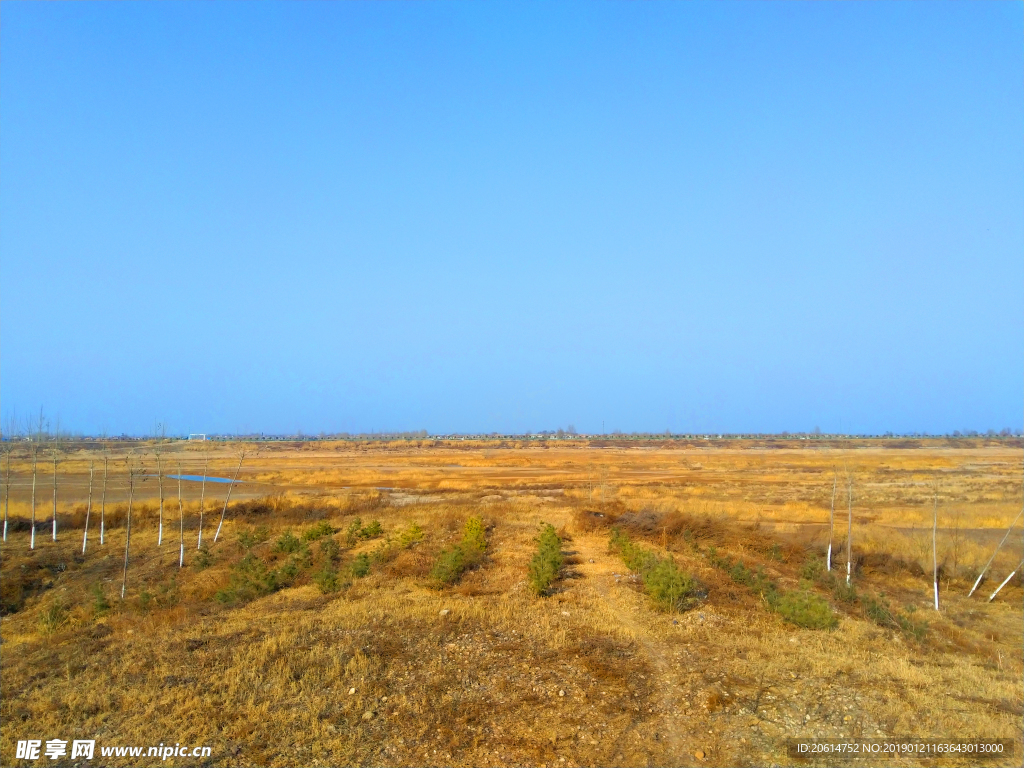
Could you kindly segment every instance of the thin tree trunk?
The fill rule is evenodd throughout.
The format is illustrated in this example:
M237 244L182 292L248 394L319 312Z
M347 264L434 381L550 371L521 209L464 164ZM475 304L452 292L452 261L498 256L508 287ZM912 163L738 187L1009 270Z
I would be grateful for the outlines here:
M31 508L31 522L30 549L34 551L35 543L35 519L36 497L37 469L37 451L33 453L33 478L32 485Z
M846 582L849 587L851 582L852 566L852 477L848 481L848 530L846 574Z
M1024 512L1023 508L1014 519L1009 527L987 563L979 575L968 595L969 598L980 584L985 574L992 563L998 552L1007 539L1017 521Z
M52 532L52 539L55 543L57 540L57 457L56 449L54 449L53 456L53 509Z
M939 612L939 602L937 572L937 490L936 488L933 507L933 583L934 605L935 610Z
M989 598L990 603L998 594L1001 590L1013 577L1024 565L1024 560L1019 564L1006 578Z
M6 484L5 482L6 491L4 506L3 536L2 538L3 542L7 542L8 520L8 514L10 491L10 476L11 450L7 450Z
M204 463L204 470L201 488L201 493L199 513L199 525L197 550L201 550L202 542L203 521L204 511L205 485L208 472L208 455L206 455Z
M103 482L101 494L101 508L100 513L101 517L100 526L100 541L101 547L105 542L105 496L107 484L107 478L108 456L104 455L104 459Z
M831 504L830 508L829 529L829 537L827 555L827 571L831 572L832 549L834 529L834 518L835 502L837 487L837 472L835 472Z
M162 545L163 523L164 501L162 467L159 450L156 455L158 474L159 496L159 517L158 540L158 547Z
M121 594L121 599L125 599L128 567L129 561L131 522L134 490L134 470L129 467L129 501L127 513L126 528L126 545L124 559L123 580Z
M87 513L83 538L83 544L82 553L85 554L86 550L89 525L91 513L91 506L93 491L94 467L94 463L90 462L90 477L87 509Z
M178 468L178 494L179 516L179 568L183 567L184 553L184 537L183 514L183 509L181 487L182 478L181 480L182 471L181 466L179 461Z
M234 476L228 490L224 505L222 511L222 515L217 530L215 534L214 543L218 542L219 535L221 531L231 494L241 466L244 458L244 452L240 457Z

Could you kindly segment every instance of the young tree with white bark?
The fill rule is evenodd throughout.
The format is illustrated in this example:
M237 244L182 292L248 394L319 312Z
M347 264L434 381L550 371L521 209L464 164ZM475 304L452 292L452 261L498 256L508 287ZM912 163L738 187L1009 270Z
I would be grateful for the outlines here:
M104 545L105 541L105 499L107 486L108 472L108 463L109 457L105 452L103 462L103 479L101 495L100 512L100 546Z
M179 568L183 567L184 555L184 518L182 496L182 469L179 461L177 474L179 517Z
M238 451L239 461L232 480L229 486L223 508L222 513L214 539L214 543L217 542L222 528L232 491L235 484L243 461L245 457L249 452L244 446Z
M128 470L128 483L129 497L126 521L126 541L123 570L123 579L121 593L121 600L125 598L126 592L129 561L131 528L134 492L138 477L142 474L143 468L134 464L133 457L131 455L125 460Z
M58 526L57 519L57 476L58 454L58 449L56 446L52 449L53 467L53 498L52 521L52 540L56 543Z
M851 582L852 570L852 479L852 475L848 474L848 533L846 559L846 584L849 586Z
M204 515L205 487L208 473L209 453L208 449L204 448L204 464L203 477L201 487L201 493L199 505L199 522L198 535L197 550L201 550L202 544L203 521Z
M5 495L4 502L3 532L2 540L5 544L7 540L8 524L8 514L11 483L10 479L11 467L11 455L13 451L13 447L5 446L6 462Z
M86 554L87 541L90 521L94 479L94 462L90 462L89 483L87 511L83 536L83 541L82 554Z
M993 593L988 600L989 602L993 601L998 594L1002 589L1014 576L1022 568L1024 568L1024 559L1006 578Z
M831 571L834 524L834 517L836 493L837 489L838 472L834 469L834 480L831 500L829 522L829 538L827 552L827 571Z
M37 464L38 452L38 446L34 446L32 456L33 460L32 473L31 510L31 518L30 522L31 526L30 537L30 549L34 551L35 545L36 521L35 511L36 507Z
M978 587L1001 548L1008 538L1018 520L1024 513L1024 508L1013 520L1006 532L988 561L977 578L967 597L971 597Z
M163 481L162 466L160 451L155 451L157 467L159 494L159 516L158 539L158 548L162 545L163 528L164 506Z

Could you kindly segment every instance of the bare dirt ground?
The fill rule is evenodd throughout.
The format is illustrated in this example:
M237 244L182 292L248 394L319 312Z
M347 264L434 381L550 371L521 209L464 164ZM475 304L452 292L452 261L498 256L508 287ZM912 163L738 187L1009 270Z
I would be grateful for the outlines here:
M1017 739L1015 755L985 764L1020 765L1024 696L1024 595L1019 576L990 604L993 578L970 600L965 593L1021 504L1021 447L923 445L892 449L866 444L824 448L585 445L545 448L523 444L460 446L369 444L266 449L246 459L220 541L211 543L227 487L206 485L203 554L196 550L198 486L184 488L186 567L178 569L177 485L165 486L165 540L158 548L156 482L149 477L134 500L128 589L121 601L126 507L123 454L108 487L106 544L98 544L95 487L89 548L81 554L89 465L103 455L78 449L61 455L57 543L49 537L50 499L37 477L37 549L28 551L30 457L16 457L9 538L0 553L4 614L0 626L0 765L32 765L13 756L17 739L96 738L98 745L211 745L210 765L809 765L842 763L790 759L784 738L999 737ZM612 524L698 580L706 596L686 611L662 611L608 543ZM829 587L812 565L823 557L833 477L849 470L854 491L854 600ZM760 568L784 590L804 590L826 601L838 624L826 630L795 625L719 564L723 556ZM433 566L474 514L487 524L484 560L447 587L431 579ZM541 521L561 532L566 565L546 597L530 592L526 571ZM942 612L931 611L930 526L938 476ZM204 456L192 446L165 446L162 461L181 462L193 473ZM1019 527L992 569L1003 576L1022 558ZM236 460L231 447L218 447L210 458L210 474L231 476ZM872 617L869 605L882 595L906 626ZM104 758L108 765L195 764L196 760ZM845 506L837 505L836 564L844 568ZM972 765L976 759L900 760L870 764ZM381 523L382 534L349 538L355 519ZM281 543L291 530L299 543L325 523L329 530L287 554ZM334 568L339 584L322 591L318 574ZM399 543L414 522L423 539L407 547ZM351 575L362 554L372 555L366 576ZM270 569L283 579L268 589L260 578ZM136 452L150 470L154 445ZM338 543L333 561L324 540Z

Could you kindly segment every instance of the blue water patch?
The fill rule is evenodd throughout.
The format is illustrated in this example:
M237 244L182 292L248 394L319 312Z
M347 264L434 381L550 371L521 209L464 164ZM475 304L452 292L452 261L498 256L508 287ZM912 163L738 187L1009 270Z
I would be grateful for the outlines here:
M204 478L200 475L184 474L181 475L171 474L164 476L170 479L180 479L188 481L202 482ZM219 483L233 483L232 479L228 478L211 476L207 476L205 481ZM233 481L238 485L244 481Z

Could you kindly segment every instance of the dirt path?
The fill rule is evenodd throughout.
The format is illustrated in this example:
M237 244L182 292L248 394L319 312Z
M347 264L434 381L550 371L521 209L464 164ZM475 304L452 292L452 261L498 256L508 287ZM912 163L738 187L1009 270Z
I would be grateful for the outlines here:
M657 697L660 721L657 738L665 740L664 748L669 765L687 765L693 763L693 754L687 750L687 744L676 725L667 719L685 710L685 701L679 696L682 687L678 673L668 657L659 648L659 643L651 638L650 629L641 619L637 595L628 585L629 576L621 562L608 553L605 541L578 535L571 544L582 562L578 567L584 578L584 584L594 592L611 615L640 645L648 661L656 673ZM635 731L638 725L636 721L631 731Z

